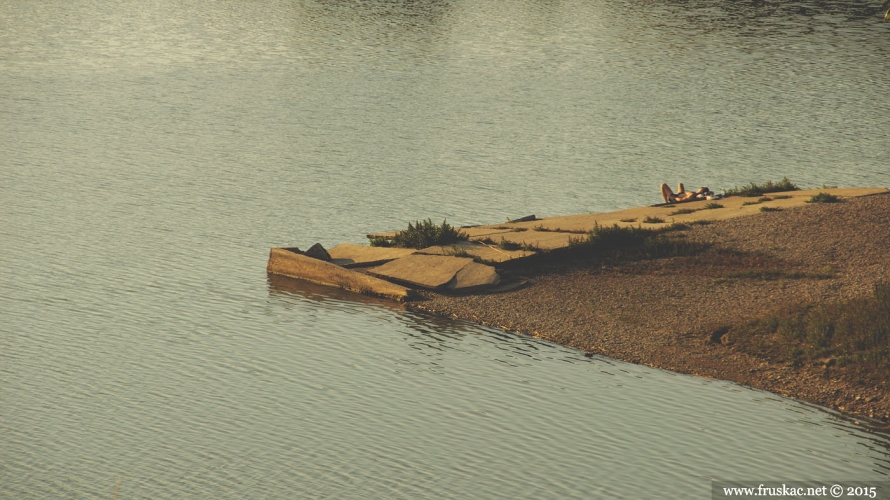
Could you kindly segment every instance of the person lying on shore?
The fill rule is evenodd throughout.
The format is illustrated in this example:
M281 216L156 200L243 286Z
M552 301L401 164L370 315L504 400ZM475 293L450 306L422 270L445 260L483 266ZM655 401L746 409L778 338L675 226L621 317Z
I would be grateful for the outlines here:
M694 192L686 191L683 183L678 183L678 192L675 194L665 182L660 187L665 203L674 203L704 199L711 193L708 187L702 187L698 190Z

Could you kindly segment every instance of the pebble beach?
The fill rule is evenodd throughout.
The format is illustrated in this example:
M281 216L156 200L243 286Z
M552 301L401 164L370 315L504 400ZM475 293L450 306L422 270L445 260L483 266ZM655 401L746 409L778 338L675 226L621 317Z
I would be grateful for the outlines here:
M460 318L548 340L600 355L686 374L728 380L887 423L890 419L890 393L886 384L864 386L835 369L829 374L824 366L795 366L771 362L763 357L736 348L731 338L713 336L720 328L755 320L790 304L813 304L829 301L841 301L870 294L876 284L890 279L890 194L845 199L843 203L813 204L687 228L684 238L782 263L802 277L767 279L725 279L725 272L711 263L683 257L650 260L594 267L575 262L524 266L510 271L527 286L504 293L457 296L424 291L424 300L411 307L441 315Z

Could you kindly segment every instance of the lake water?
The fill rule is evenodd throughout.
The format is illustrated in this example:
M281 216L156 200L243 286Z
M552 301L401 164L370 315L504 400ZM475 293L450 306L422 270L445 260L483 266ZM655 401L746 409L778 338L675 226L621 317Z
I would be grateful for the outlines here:
M611 210L657 202L660 182L725 188L787 176L802 186L890 186L890 60L886 55L890 24L880 22L879 2L669 2L417 0L412 1L236 0L0 1L0 498L20 498L122 498L709 498L710 480L887 480L890 476L890 435L824 409L741 387L617 362L508 332L406 311L396 305L265 275L269 246L361 243L366 232L403 228L408 221L429 217L458 224L490 223L533 213L544 216Z

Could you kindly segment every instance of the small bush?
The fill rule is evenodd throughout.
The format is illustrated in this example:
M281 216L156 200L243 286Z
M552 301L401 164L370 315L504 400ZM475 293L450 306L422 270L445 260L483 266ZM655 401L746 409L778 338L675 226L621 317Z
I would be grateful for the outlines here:
M767 183L758 185L752 182L748 186L744 186L740 188L737 187L726 191L725 196L733 196L760 197L767 193L799 190L800 188L793 183L785 176L780 182L776 183L767 180Z
M809 203L836 203L842 201L839 197L825 192L821 192L809 198L811 199L806 202Z
M651 224L658 223L663 223L664 221L663 219L656 217L646 216L643 220L642 222L645 223L653 223Z
M702 208L707 209L714 209L725 208L722 204L714 202L712 202L707 204Z
M778 207L771 207L763 206L765 207L760 207L760 212L777 212L782 211L782 208Z
M369 239L369 245L373 247L390 247L394 246L392 240L384 237L374 237Z
M635 218L625 218L627 219L622 219L619 221L626 223L631 223L636 222L637 219Z
M450 225L444 219L441 226L434 224L430 218L424 221L416 221L413 226L410 222L406 230L400 231L391 237L372 238L370 242L371 246L391 246L420 249L437 245L448 245L469 239L468 235Z
M785 199L789 199L793 197L790 195L776 195L772 197L774 198L773 199L778 200Z

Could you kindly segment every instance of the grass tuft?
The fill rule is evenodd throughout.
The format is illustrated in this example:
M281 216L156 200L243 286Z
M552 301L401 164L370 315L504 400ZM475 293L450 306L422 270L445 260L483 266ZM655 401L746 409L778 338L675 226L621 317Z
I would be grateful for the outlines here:
M641 221L644 223L652 223L650 224L659 223L664 223L664 221L662 218L647 216Z
M827 193L821 192L809 198L811 199L805 202L809 203L837 203L841 201L840 197Z
M715 209L724 208L724 205L714 202L712 202L707 204L702 208L707 209Z
M696 209L684 208L683 209L679 209L669 214L671 216L689 214L693 213L697 211Z
M782 211L782 207L772 207L762 206L764 207L760 207L760 212L777 212Z
M471 254L464 249L456 246L453 246L450 250L445 252L444 255L458 257L471 258L475 258L475 256Z

